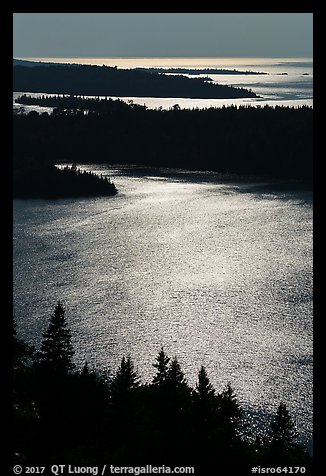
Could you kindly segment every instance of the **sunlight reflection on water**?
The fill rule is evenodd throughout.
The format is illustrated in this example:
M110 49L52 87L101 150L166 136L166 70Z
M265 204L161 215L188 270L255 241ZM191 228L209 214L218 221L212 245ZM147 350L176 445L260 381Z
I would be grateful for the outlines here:
M162 344L171 356L177 355L190 383L194 385L199 367L205 364L217 391L230 381L242 403L255 408L263 405L268 411L274 411L282 399L294 414L300 429L308 437L312 430L312 206L310 192L265 190L250 184L217 183L213 175L197 174L170 176L156 172L129 176L128 171L92 165L98 172L109 173L119 189L119 194L112 198L48 201L30 200L14 202L14 307L20 334L37 345L58 299L64 300L73 336L78 366L87 360L91 366L115 370L122 356L128 353L133 357L143 380L150 380L154 370L152 364Z

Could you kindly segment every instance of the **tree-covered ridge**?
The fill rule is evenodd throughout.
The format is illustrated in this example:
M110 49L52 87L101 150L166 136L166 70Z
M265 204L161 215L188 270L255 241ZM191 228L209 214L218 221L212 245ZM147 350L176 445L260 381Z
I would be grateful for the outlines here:
M312 181L313 146L313 109L305 106L300 108L235 106L204 109L181 109L177 104L170 110L151 110L141 106L129 105L121 101L60 97L39 99L39 104L56 104L57 106L51 115L32 112L26 115L14 113L13 123L14 139L14 153L18 158L28 155L42 163L47 161L58 162L58 158L63 161L84 163L131 164L199 170L211 170L224 173L307 180Z
M40 66L45 67L56 65L58 66L64 64L62 63L49 62L39 61L25 60L13 58L13 64L14 68L16 66L35 67L37 66L42 67Z
M243 424L246 415L229 383L221 393L216 392L210 381L205 366L200 368L195 389L190 386L176 357L170 358L162 347L153 365L157 370L151 382L143 384L130 356L123 357L115 374L107 376L90 369L86 362L82 370L76 370L73 360L72 338L67 323L64 306L59 302L50 320L39 351L34 351L14 334L14 390L13 463L29 465L64 464L91 465L108 464L123 466L147 465L194 466L196 475L208 475L213 467L222 470L241 470L240 474L249 474L252 466L290 466L305 467L308 475L313 461L303 446L298 443L293 420L284 403L280 404L271 423L270 430L263 434L255 427L249 428Z
M18 159L14 156L13 185L13 198L21 199L30 198L48 199L71 198L97 196L112 196L116 194L117 190L114 183L106 176L99 176L91 172L82 171L74 165L70 167L58 168L49 163L39 163L26 157Z
M39 66L31 67L18 65L13 67L13 90L18 91L55 93L81 95L93 95L131 97L166 97L199 98L243 98L258 97L255 93L249 90L225 85L213 84L200 78L188 78L184 76L174 76L133 69L120 69L116 67L80 65L57 65Z
M171 67L167 68L158 67L148 68L141 68L139 67L135 70L147 71L159 73L187 74L191 75L208 74L246 75L267 75L270 73L264 72L259 72L248 70L242 71L234 69L214 68L175 68Z
M45 107L53 108L57 109L56 113L60 111L67 110L71 112L76 111L90 111L97 112L102 114L119 112L124 111L128 111L131 109L146 110L146 106L135 104L131 102L127 103L125 101L118 99L93 97L89 97L70 95L52 95L48 96L44 95L36 97L24 94L15 99L15 104L30 105L35 105Z

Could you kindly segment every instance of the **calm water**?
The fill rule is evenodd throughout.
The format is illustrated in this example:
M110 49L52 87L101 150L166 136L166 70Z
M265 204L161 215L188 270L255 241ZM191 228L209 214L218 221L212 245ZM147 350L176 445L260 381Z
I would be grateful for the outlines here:
M258 411L262 405L268 411L274 411L281 400L288 404L306 440L310 438L312 429L312 195L305 191L277 191L251 184L219 183L214 174L169 174L149 171L144 174L92 166L95 170L110 174L119 189L119 194L112 198L47 201L36 200L14 201L14 305L19 331L27 340L37 345L58 299L64 301L76 351L76 363L81 366L86 359L90 365L115 370L122 356L130 352L144 381L151 379L154 370L152 364L162 344L170 356L177 355L189 381L194 385L200 364L206 365L214 385L220 391L228 381L233 385L241 403Z
M292 106L296 107L304 105L313 106L313 58L20 58L29 60L69 63L90 64L117 66L121 68L152 67L160 67L165 68L172 67L193 68L216 68L233 69L245 71L265 72L269 75L209 75L214 82L251 89L261 98L253 99L197 99L175 98L143 98L129 97L124 99L128 101L132 101L136 104L145 104L150 108L160 107L167 109L178 103L181 108L189 108L220 107L230 105L277 105ZM33 107L33 110L46 111L46 108ZM32 110L30 106L25 110ZM202 77L207 75L197 75Z

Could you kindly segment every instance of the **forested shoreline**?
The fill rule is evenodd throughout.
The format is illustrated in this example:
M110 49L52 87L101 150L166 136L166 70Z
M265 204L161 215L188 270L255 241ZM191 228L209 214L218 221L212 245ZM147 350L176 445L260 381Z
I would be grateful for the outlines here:
M135 96L140 97L171 97L202 98L252 98L259 97L251 90L208 82L203 78L189 78L183 75L167 75L152 71L131 69L120 69L116 67L69 64L49 64L45 66L37 65L33 67L16 64L13 68L13 91L42 92L71 94L102 95L125 97Z
M150 384L142 382L130 355L123 357L114 375L102 374L96 369L90 369L86 363L80 371L75 367L72 340L63 304L59 302L50 318L39 349L33 348L20 339L15 326L13 330L14 370L14 412L13 463L29 465L64 464L92 465L107 464L130 466L151 464L177 466L194 466L196 475L208 475L207 469L215 468L231 470L240 469L242 474L249 474L252 466L289 466L304 467L308 475L312 464L312 458L304 447L297 442L298 437L293 420L284 402L280 403L268 429L262 432L256 427L245 425L246 413L241 406L231 385L226 383L224 390L218 394L211 384L205 366L200 367L195 389L189 385L176 356L170 358L162 347L153 363L155 374Z
M139 67L135 70L155 72L158 73L186 74L192 75L207 74L216 74L239 75L267 75L270 73L264 72L260 72L248 70L242 71L234 69L216 68L183 68L179 67L177 68L169 67L165 68L161 67L151 67L153 68L147 67Z
M313 146L313 109L305 106L300 108L235 106L203 109L181 109L177 104L169 110L151 110L143 106L128 104L119 100L65 96L58 96L50 98L24 98L25 103L55 107L52 114L32 112L23 115L15 110L13 120L14 142L14 155L17 162L23 163L30 156L39 164L65 162L145 165L146 166L179 168L191 170L208 170L225 173L285 179L298 179L312 184Z
M14 157L13 182L13 199L49 199L72 198L90 197L99 196L113 196L118 192L114 183L107 177L103 175L99 176L91 172L81 171L74 163L71 167L67 166L60 168L55 167L53 164L37 162L28 158L22 161L17 161Z

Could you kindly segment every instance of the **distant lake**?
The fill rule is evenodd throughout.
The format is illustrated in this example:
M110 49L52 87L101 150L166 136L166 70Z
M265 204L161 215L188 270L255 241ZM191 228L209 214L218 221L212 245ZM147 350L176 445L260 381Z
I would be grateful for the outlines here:
M312 436L312 192L251 182L221 181L217 174L100 166L83 166L112 177L120 192L113 198L47 201L37 200L14 200L14 310L20 335L37 346L58 298L64 301L76 351L76 363L81 367L86 359L91 367L115 370L122 356L131 353L144 382L151 379L154 371L152 364L162 344L169 355L178 357L190 383L194 386L200 364L207 366L210 378L219 392L230 381L242 403L256 413L263 407L273 413L281 400L288 405L306 442Z
M265 72L269 75L236 75L228 74L208 75L215 82L253 90L261 98L235 99L198 99L176 98L143 98L127 97L122 99L132 101L136 104L144 104L151 109L160 107L167 109L178 103L181 108L192 108L219 107L231 105L280 105L297 107L302 105L313 106L313 58L95 58L20 58L38 61L69 63L107 65L121 68L152 67L164 68L175 67L196 69L203 68L214 68L233 69L245 71ZM48 108L28 107L25 110L37 110L44 111ZM197 77L206 77L206 73ZM14 98L20 94L15 93Z

